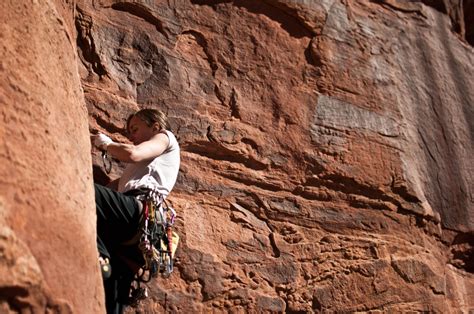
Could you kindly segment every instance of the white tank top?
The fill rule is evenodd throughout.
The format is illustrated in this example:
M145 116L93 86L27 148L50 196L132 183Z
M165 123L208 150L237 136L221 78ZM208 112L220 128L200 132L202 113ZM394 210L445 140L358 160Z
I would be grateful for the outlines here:
M167 130L165 131L169 139L169 144L167 148L162 154L150 161L151 160L128 164L119 180L118 191L123 193L131 190L143 188L150 189L159 192L165 197L170 193L176 181L180 164L180 150L179 145L173 133Z

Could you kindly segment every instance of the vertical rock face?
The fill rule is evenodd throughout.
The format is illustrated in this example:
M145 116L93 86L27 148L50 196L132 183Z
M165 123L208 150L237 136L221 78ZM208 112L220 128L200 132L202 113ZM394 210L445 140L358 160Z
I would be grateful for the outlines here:
M96 313L101 311L103 306L100 274L97 265L97 256L95 244L95 217L87 124L87 114L78 73L74 23L74 4L68 1L7 1L0 2L0 125L0 313L7 313Z
M156 106L167 112L183 149L180 179L170 198L180 213L178 228L182 236L175 273L170 279L151 282L152 298L140 306L150 311L205 312L227 308L237 311L306 312L328 310L352 311L377 310L455 312L473 310L473 240L474 222L473 199L473 95L474 54L468 38L472 27L463 16L447 15L449 4L389 1L123 1L103 0L79 3L76 18L78 52L81 58L80 70L92 127L106 132L117 140L125 140L124 118L135 109ZM455 34L451 21L463 21L464 33ZM121 165L115 165L115 176L120 174Z
M470 312L474 307L473 120L474 92L471 85L474 72L472 0L406 2L394 0L366 1L254 1L246 0L132 1L120 0L20 2L11 0L0 2L0 146L0 311L100 313L103 296L96 261L94 207L87 127L105 132L120 141L127 141L123 123L128 114L139 108L156 107L166 111L183 150L179 182L169 198L181 216L176 226L181 236L175 272L169 279L158 278L150 283L151 297L139 306L147 312L205 312L226 310L240 312L399 311ZM93 156L96 181L107 181L96 152ZM115 164L112 177L119 176L124 165Z

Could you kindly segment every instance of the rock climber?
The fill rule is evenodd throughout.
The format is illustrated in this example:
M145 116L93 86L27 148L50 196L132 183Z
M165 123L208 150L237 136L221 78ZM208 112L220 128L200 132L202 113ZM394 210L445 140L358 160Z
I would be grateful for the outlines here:
M163 199L170 193L176 181L180 163L180 148L175 136L170 130L166 115L162 111L155 109L143 109L129 116L126 125L129 138L132 144L114 142L111 138L103 134L91 135L92 144L116 160L128 163L120 178L109 183L108 188L95 183L95 197L97 216L97 242L99 253L99 261L104 279L107 313L121 313L128 302L130 286L135 274L144 261L139 246L139 241L143 216L143 204L140 200L140 196L151 192Z

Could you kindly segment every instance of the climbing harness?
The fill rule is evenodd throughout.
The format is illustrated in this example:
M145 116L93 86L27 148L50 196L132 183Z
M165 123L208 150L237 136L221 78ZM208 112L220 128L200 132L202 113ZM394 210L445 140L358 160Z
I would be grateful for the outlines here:
M143 226L141 230L141 236L138 246L142 254L144 261L144 265L135 276L134 281L131 287L131 305L136 304L141 300L147 297L148 293L146 287L141 287L141 283L147 283L159 273L168 278L173 271L173 259L179 237L172 231L172 227L175 221L176 216L176 212L164 199L162 194L154 191L149 191L145 194L139 195L136 198L143 203Z

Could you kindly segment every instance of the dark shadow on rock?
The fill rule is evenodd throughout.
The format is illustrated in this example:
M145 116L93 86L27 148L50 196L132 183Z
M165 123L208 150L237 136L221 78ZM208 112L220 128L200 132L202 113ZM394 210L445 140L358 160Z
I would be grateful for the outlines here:
M214 7L219 4L233 2L233 5L239 7L247 9L250 12L257 14L265 15L272 20L278 22L281 26L284 29L293 37L298 38L307 37L311 38L313 35L297 18L293 16L288 12L274 6L267 4L262 1L246 0L237 0L233 1L223 0L219 1L215 0L192 0L191 2L195 4L212 6Z
M106 186L111 180L104 170L99 166L97 165L93 165L93 179L94 183L95 183Z
M463 234L461 233L456 236L451 246L451 262L455 267L463 269L471 274L474 273L474 233L467 233Z

